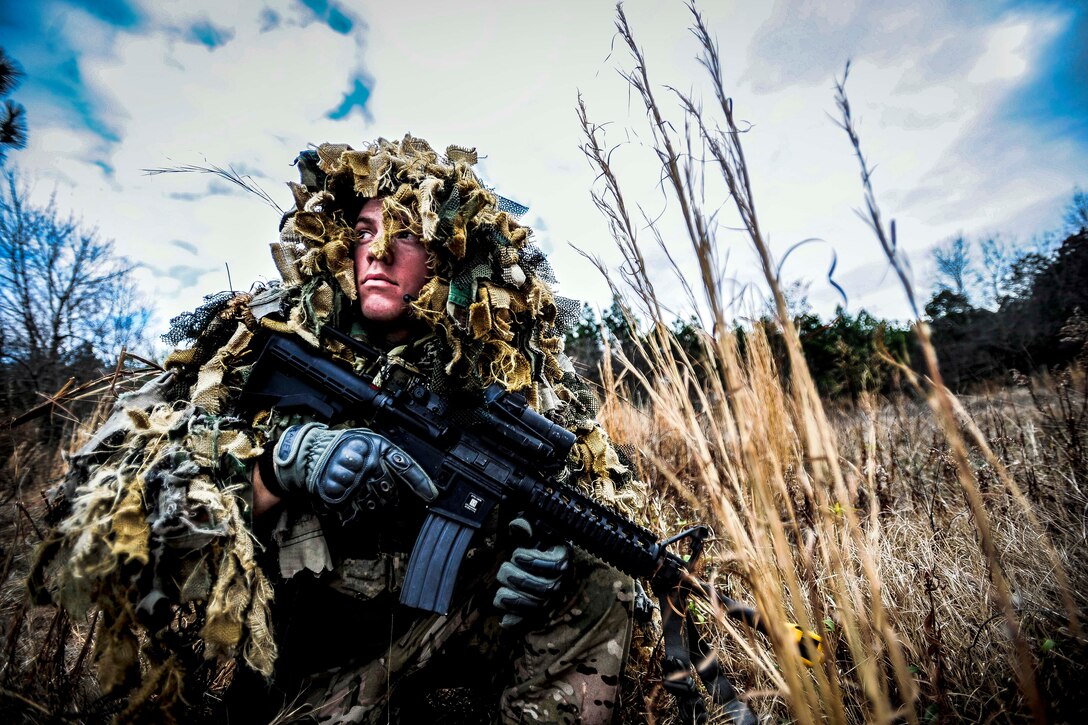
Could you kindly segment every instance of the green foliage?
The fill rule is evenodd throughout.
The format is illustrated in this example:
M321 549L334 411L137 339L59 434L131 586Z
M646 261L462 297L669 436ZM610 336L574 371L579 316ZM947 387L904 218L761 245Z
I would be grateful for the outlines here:
M934 250L940 276L938 290L924 306L946 383L955 390L986 380L1006 378L1012 369L1024 371L1070 364L1081 347L1063 338L1061 330L1078 309L1088 312L1088 230L1068 236L1053 254L1044 251L1050 244L1014 255L1012 246L997 235L978 241L983 272L972 271L970 243L960 235ZM820 394L830 399L856 400L863 392L888 393L901 387L900 363L918 366L917 343L912 327L878 319L862 309L854 315L841 308L827 321L801 304L794 320L800 334L803 352ZM599 382L598 368L605 350L621 350L643 373L648 371L641 349L658 344L652 332L639 330L639 322L618 298L614 300L599 322L588 304L565 343L580 372ZM668 326L680 349L694 362L699 381L709 372L697 363L704 357L700 325L695 317L675 320ZM754 323L766 329L779 370L788 372L788 359L777 324L766 318ZM746 355L746 330L739 324L735 329L740 355ZM1069 208L1080 210L1082 191ZM985 306L974 305L972 298L981 300Z
M1050 261L1048 257L1038 252L1029 252L1020 256L1012 265L1006 275L1004 286L1005 293L1000 300L1001 306L1031 297L1036 279L1049 265Z
M574 364L576 369L581 375L599 383L599 366L603 350L603 342L601 332L601 323L589 304L583 304L580 317L565 337L565 352Z
M803 351L821 394L829 398L855 399L864 391L887 392L898 387L900 374L889 358L906 362L914 345L913 333L907 328L878 319L863 310L852 316L840 307L833 318L825 323L817 314L809 312L799 315L795 321L801 335ZM584 306L580 320L566 336L566 350L580 372L599 382L598 368L605 350L621 350L634 365L644 372L648 370L643 351L659 344L651 331L640 332L637 322L619 299L614 301L599 323L591 308ZM696 317L677 318L668 327L678 349L694 363L697 380L700 384L711 371L699 362L705 359L704 333ZM780 332L770 318L755 322L765 329L769 336L779 370L788 370L788 361ZM735 329L740 355L747 356L745 327L738 325ZM602 326L607 336L607 346L601 336ZM619 367L618 359L612 365ZM638 391L632 391L638 399Z
M949 320L958 320L968 317L974 310L967 297L963 294L946 289L942 289L936 293L925 306L925 314L932 320L944 319Z
M574 363L578 373L600 385L601 379L599 370L605 350L620 349L628 359L638 363L642 358L638 344L642 337L638 329L638 323L631 310L624 305L621 299L614 297L611 305L599 321L593 310L588 304L584 304L579 319L565 337L565 353Z
M863 309L853 317L840 306L831 320L825 324L815 313L803 315L795 320L812 377L822 395L831 398L843 397L855 399L864 392L887 392L898 386L899 377L896 367L888 358L904 361L913 344L913 337L910 330L876 318Z
M609 334L610 339L617 341L622 345L633 342L639 335L637 323L632 311L618 297L614 297L610 307L603 316L603 323Z

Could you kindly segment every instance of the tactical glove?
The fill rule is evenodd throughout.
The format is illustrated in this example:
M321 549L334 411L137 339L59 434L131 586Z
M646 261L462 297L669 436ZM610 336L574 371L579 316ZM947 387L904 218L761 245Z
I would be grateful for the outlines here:
M426 472L400 448L384 437L368 429L329 430L323 423L309 423L288 428L276 444L273 455L275 484L268 487L272 493L282 497L290 497L299 493L308 493L318 510L337 513L346 521L358 511L374 513L397 506L400 487L406 487L427 503L437 497L438 491Z
M526 619L542 617L555 608L567 588L566 584L569 579L566 575L572 564L572 551L569 545L562 543L544 549L525 547L516 548L512 553L510 559L502 564L497 575L500 586L493 600L494 606L504 613L500 626L506 629L516 628ZM516 518L509 525L511 532L532 539L532 526L525 519Z

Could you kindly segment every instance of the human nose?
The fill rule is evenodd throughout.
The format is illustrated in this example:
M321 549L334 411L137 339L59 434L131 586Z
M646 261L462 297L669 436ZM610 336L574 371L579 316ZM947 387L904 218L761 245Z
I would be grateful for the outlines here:
M393 243L383 235L380 235L367 246L366 259L368 263L372 263L376 261L380 261L385 264L392 264L394 257Z

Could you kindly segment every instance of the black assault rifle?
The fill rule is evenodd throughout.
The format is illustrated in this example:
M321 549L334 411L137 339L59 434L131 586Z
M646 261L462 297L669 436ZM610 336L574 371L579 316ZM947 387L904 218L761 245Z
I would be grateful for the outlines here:
M243 391L243 405L252 410L267 409L301 413L332 423L347 421L363 423L397 444L429 474L440 492L430 504L412 552L400 596L403 605L441 614L449 611L461 563L473 536L499 502L529 518L535 530L554 540L564 540L634 577L648 580L661 602L666 653L666 687L680 698L697 695L687 667L692 659L699 662L698 672L717 702L734 698L733 690L685 613L690 593L716 604L733 617L766 634L766 625L756 611L716 591L712 586L690 575L710 530L699 525L663 541L650 532L574 488L555 481L576 439L572 433L532 410L523 396L506 392L498 383L485 390L483 404L466 416L451 416L447 403L426 387L418 375L395 366L378 387L372 378L356 373L285 336L271 335L254 365ZM366 360L379 360L380 352L330 327L323 331ZM820 638L795 626L795 634L807 662L817 656ZM686 540L690 543L687 559L669 550L668 546Z

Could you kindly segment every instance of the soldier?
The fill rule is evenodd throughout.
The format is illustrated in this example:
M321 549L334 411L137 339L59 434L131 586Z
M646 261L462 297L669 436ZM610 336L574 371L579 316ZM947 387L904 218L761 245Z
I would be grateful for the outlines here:
M224 292L175 322L168 340L191 343L167 358L165 375L118 401L108 422L75 455L62 493L55 536L42 548L37 579L76 616L95 603L103 616L95 655L104 690L129 693L125 715L193 700L193 680L223 672L199 661L239 662L225 696L234 718L353 722L411 721L453 701L481 717L510 722L610 722L618 704L618 684L631 637L632 580L559 542L535 540L528 522L500 506L467 555L453 607L444 617L404 607L396 599L425 504L438 493L425 471L394 444L357 421L334 427L275 409L247 410L239 396L260 345L270 332L290 335L378 380L399 366L423 375L430 389L469 414L484 389L494 383L525 395L533 408L577 434L577 442L560 477L630 515L635 492L625 466L594 419L597 404L562 353L561 334L578 306L553 294L554 277L512 204L486 188L473 171L475 150L451 147L441 156L422 140L407 136L397 143L380 139L360 150L328 143L297 158L303 183L292 185L297 207L285 216L272 253L283 280L246 294ZM380 361L360 360L328 331L329 327L382 350Z

